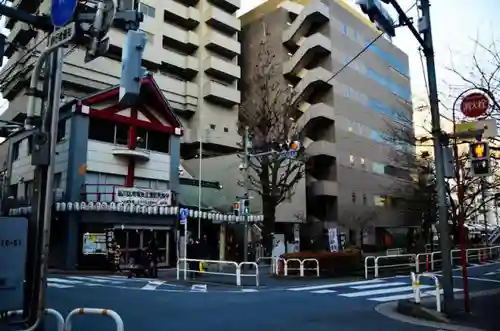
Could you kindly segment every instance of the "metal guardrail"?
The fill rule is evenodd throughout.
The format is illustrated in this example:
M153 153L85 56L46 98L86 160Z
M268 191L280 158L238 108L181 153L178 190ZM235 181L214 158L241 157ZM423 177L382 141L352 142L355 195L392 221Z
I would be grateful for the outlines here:
M64 331L65 320L61 313L60 313L56 310L48 308L46 309L45 310L45 314L54 316L56 320L57 330L58 331ZM11 311L7 313L7 316L16 316L21 315L23 314L23 310L19 310L15 311ZM36 324L31 327L27 329L21 331L31 331L35 330L38 326L38 324Z
M411 277L415 303L420 304L421 300L420 277L426 277L430 278L434 280L435 288L436 308L437 312L441 312L441 294L439 278L434 274L430 273L426 273L416 274L413 272L411 272Z
M437 263L442 262L441 253L439 250L434 252L430 252L415 254L385 255L386 256L369 256L365 257L364 265L365 269L365 277L367 280L370 276L370 271L373 270L374 276L375 278L379 277L379 270L385 268L410 267L414 267L416 272L420 272L421 267L425 262L426 271L435 271L438 267ZM466 249L466 263L469 263L472 259L480 263L484 263L488 260L500 258L500 246L494 246L490 247L483 247ZM383 266L379 264L380 261L385 259L389 260L394 259L400 259L408 256L410 262L402 264L400 263L384 265ZM456 261L461 261L461 249L455 249L450 251L452 264L456 264ZM412 261L412 257L415 259Z
M320 275L320 267L319 260L314 258L310 258L300 259L296 258L286 259L279 257L265 257L257 259L257 263L264 261L271 260L270 267L270 272L275 275L279 275L280 268L279 266L281 261L283 264L283 272L284 276L288 276L290 270L300 271L299 272L300 277L305 277L305 271L316 271L316 276L319 277ZM294 262L299 264L299 268L290 268L289 263ZM314 262L316 267L310 268L306 268L306 263L311 263Z
M177 262L177 280L180 280L181 262L184 262L184 268L185 274L184 280L187 280L187 273L192 273L209 274L231 276L236 276L236 285L241 287L241 281L242 277L255 277L256 281L256 286L259 286L260 281L259 280L260 273L259 272L259 265L255 262L244 262L238 263L234 261L214 260L190 259L180 258ZM188 269L189 262L196 262L198 266L201 262L203 265L210 264L214 264L222 266L225 265L234 266L235 272L212 271L200 269ZM255 269L255 274L241 274L242 266L246 265L252 265Z
M95 315L108 316L112 318L115 322L117 331L124 331L124 324L122 319L119 314L112 310L107 309L91 308L78 308L71 311L66 318L64 324L64 331L71 331L72 325L72 320L75 316L80 315Z

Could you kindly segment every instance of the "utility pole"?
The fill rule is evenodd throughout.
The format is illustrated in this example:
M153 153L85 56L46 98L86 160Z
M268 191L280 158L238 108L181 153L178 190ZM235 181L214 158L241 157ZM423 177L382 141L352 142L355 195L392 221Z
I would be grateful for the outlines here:
M357 0L356 2L361 8L364 13L368 15L371 21L376 23L380 30L392 37L395 37L395 26L394 21L383 7L380 1L392 5L396 11L399 17L399 26L407 26L410 31L422 47L426 59L429 93L430 108L432 121L432 131L434 146L434 153L436 168L436 174L440 231L441 235L440 238L443 266L443 271L442 284L444 295L443 305L446 312L451 312L454 308L454 298L449 230L448 219L448 204L445 186L445 160L443 148L445 137L441 129L440 123L439 104L436 75L431 23L430 10L430 4L429 0L420 0L420 4L419 8L422 14L418 24L418 31L413 24L413 21L408 17L396 0Z
M443 269L442 285L444 298L443 303L445 312L452 312L455 308L453 286L451 251L449 232L448 215L448 205L446 191L443 145L442 147L443 135L440 124L439 104L436 74L430 11L430 0L421 0L422 19L424 27L422 32L423 36L423 51L426 59L431 113L435 161L436 165L436 173L437 189L439 209L440 243L442 255Z

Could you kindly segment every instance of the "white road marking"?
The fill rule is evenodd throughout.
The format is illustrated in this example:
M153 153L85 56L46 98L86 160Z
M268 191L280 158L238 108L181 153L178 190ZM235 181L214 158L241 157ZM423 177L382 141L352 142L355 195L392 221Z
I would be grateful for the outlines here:
M405 282L390 282L386 283L375 284L356 286L350 287L350 288L358 290L372 289L377 288L389 287L394 286L399 286L406 285L409 283Z
M372 279L374 280L363 281L351 282L332 284L321 285L309 286L296 288L292 288L286 289L289 291L307 291L325 289L333 288L346 287L358 285L369 284L380 283L384 281L377 279Z
M105 279L101 279L89 277L71 276L67 277L67 278L84 281L89 282L103 283L114 284L121 284L124 282L120 281L110 280Z
M322 294L332 293L336 293L336 291L332 290L325 289L323 290L311 291L311 293Z
M342 294L339 295L341 296L348 297L350 298L355 297L359 297L376 296L374 295L393 293L411 291L413 290L412 286L405 286L403 287L398 287L385 289L381 289L368 291L357 292ZM427 288L431 288L433 286L421 285L420 288L423 289Z
M241 292L245 293L249 293L260 292L256 289L242 289Z
M155 290L160 286L164 284L164 282L160 281L151 281L146 285L141 288L143 290Z
M71 288L75 286L71 285L67 285L55 283L47 283L48 288L49 287L58 288L64 289L65 288Z
M367 299L371 301L382 302L396 301L401 300L410 299L414 297L414 294L412 293L408 293L410 294L403 294L387 296L381 297L371 298Z
M46 281L51 282L67 284L81 284L84 282L76 280L71 280L60 278L50 277L46 279L48 280Z
M473 280L480 281L489 282L500 283L500 280L497 280L484 278L468 277L469 280ZM462 278L462 276L453 276L453 278L463 279Z

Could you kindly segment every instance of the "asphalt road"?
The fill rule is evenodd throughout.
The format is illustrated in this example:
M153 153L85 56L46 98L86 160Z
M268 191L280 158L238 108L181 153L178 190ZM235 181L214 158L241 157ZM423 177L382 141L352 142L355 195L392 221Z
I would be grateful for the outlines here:
M410 277L395 277L386 279L366 280L337 283L325 280L316 280L288 282L280 286L276 281L273 286L236 288L231 286L219 286L208 284L206 288L193 288L191 284L142 279L130 279L118 276L68 276L54 275L49 278L48 306L57 310L65 316L73 309L82 307L111 309L120 314L127 330L155 331L159 329L195 331L237 330L246 331L264 330L309 331L354 331L375 329L415 331L434 330L438 329L408 324L385 317L373 309L379 304L412 297ZM500 288L500 264L486 265L469 269L471 292ZM73 326L74 331L103 330L114 330L113 321L105 316L76 316ZM423 296L431 296L435 293L432 284L423 281ZM463 291L461 281L457 278L455 284L455 292ZM460 278L460 270L455 270L455 276ZM54 326L49 317L48 325ZM47 330L56 330L52 327Z

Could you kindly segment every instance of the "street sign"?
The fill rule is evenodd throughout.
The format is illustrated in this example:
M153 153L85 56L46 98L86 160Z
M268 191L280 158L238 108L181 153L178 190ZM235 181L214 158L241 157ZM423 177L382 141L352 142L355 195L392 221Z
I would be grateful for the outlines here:
M188 210L183 208L181 208L179 213L180 223L181 225L185 225L186 223L188 214Z
M460 138L465 139L470 138L476 140L478 133L482 133L481 134L482 139L495 138L498 136L497 124L495 119L485 119L487 120L482 120L470 122L457 123L455 126L455 135Z
M49 38L49 47L53 47L56 48L64 45L70 42L75 38L76 34L76 23L72 22L67 25L63 27L58 29L51 34Z
M51 18L53 25L57 27L61 27L65 25L72 19L77 6L78 0L51 0Z
M485 114L489 107L489 98L483 93L475 92L470 94L469 94L463 98L460 107L461 112L465 116L474 118L479 117L485 115Z

